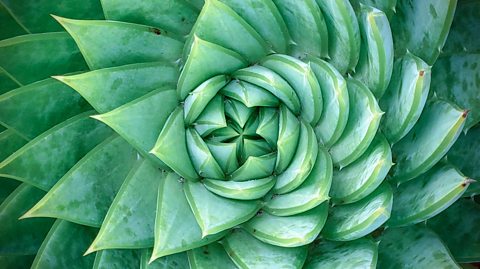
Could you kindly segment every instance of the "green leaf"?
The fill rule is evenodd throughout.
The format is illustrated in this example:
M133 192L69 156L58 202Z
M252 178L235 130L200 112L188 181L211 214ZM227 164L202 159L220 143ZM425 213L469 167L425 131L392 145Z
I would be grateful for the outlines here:
M210 151L207 145L202 138L195 129L189 128L186 132L186 139L188 154L190 158L195 169L200 177L204 177L218 179L224 179L225 175L223 171Z
M277 146L278 137L279 133L279 114L277 109L271 108L260 108L258 114L258 125L256 130L256 134L263 138L265 140L273 147Z
M393 159L396 164L393 168L392 176L395 181L401 183L409 180L427 171L437 163L447 152L461 133L468 112L457 109L446 101L436 100L428 104L424 110L418 122L413 128L405 137L392 147L392 151Z
M195 36L223 47L237 52L250 63L255 63L269 52L268 45L256 31L244 20L228 6L217 0L208 0L203 7L190 34L190 38L186 45L185 56L189 54L190 47Z
M378 133L365 153L353 163L341 170L335 170L333 174L332 187L330 193L333 203L338 204L352 203L361 200L372 192L382 183L391 167L393 165L390 146L385 138L382 134Z
M275 177L272 176L265 178L239 182L235 181L224 181L212 179L205 179L203 183L206 188L210 191L222 197L240 200L250 200L259 199L266 195L275 184Z
M349 100L346 80L342 76L333 66L318 58L314 57L306 57L310 65L317 78L322 92L323 100L323 112L318 123L315 128L315 132L319 141L329 148L339 139L345 128L348 120L349 110Z
M312 245L310 249L308 258L304 267L306 269L335 268L353 269L358 268L376 268L378 251L378 244L371 239L363 238L352 241L344 242L338 242L323 240Z
M189 125L193 124L203 111L210 102L217 94L228 82L228 78L224 75L220 75L211 78L207 80L194 89L187 97L184 102L184 114L185 125Z
M282 247L296 247L310 244L312 242L316 239L324 225L328 214L328 203L324 203L308 211L292 216L275 216L265 212L259 214L241 226L252 235L263 242Z
M95 256L91 255L84 257L83 254L88 245L94 237L97 230L90 227L80 225L61 220L57 220L46 237L33 262L32 269L53 268L69 268L76 269L91 268L94 262Z
M380 239L378 263L379 268L436 268L461 269L453 259L449 251L437 235L429 229L421 226L410 226L403 228L391 228L387 229Z
M331 208L330 213L322 233L323 237L329 240L342 241L348 241L357 239L366 235L372 232L379 227L389 219L392 206L392 200L393 196L391 187L386 182L377 188L373 193L361 200L352 204L335 206Z
M356 67L354 77L365 83L367 87L371 90L378 99L383 95L390 81L392 73L393 67L394 50L393 45L392 34L388 19L382 11L372 7L362 5L359 16L359 21L362 38L362 43L359 61Z
M2 268L7 269L30 268L33 261L35 257L35 255L7 255L3 256L0 256L0 263L4 267Z
M184 120L184 111L182 107L177 107L169 116L158 137L156 144L150 152L153 154L181 176L189 180L193 180L198 179L198 175L196 172L188 153L186 142L186 136ZM158 107L158 103L154 104ZM152 116L158 116L154 114Z
M18 23L15 19L15 18L3 4L0 4L0 22L1 20L3 26L0 30L0 40L6 39L9 38L16 36L23 35L27 33L27 29L23 26ZM7 258L1 257L5 260L5 264L7 264ZM12 259L13 262L16 259ZM8 264L7 267L8 269Z
M0 94L6 93L7 92L18 87L22 86L22 84L17 81L9 74L2 68L0 66Z
M143 155L155 162L161 167L166 168L165 164L161 163L158 159L147 153L152 149L159 134L166 123L168 118L177 106L178 102L174 90L159 89L145 95L133 101L119 107L107 113L93 116L96 119L106 124L133 146Z
M347 78L347 86L349 98L349 117L344 131L337 142L331 147L330 151L334 164L342 168L352 163L364 153L374 138L379 126L381 116L383 115L374 96L366 86L361 82L352 78Z
M260 87L247 82L237 80L233 80L226 86L221 90L221 93L230 98L241 102L248 107L256 107L260 106L265 107L277 107L279 104L279 100L271 93Z
M0 186L2 186L0 189L0 206L7 198L7 197L22 183L16 180L5 178L0 177Z
M392 29L395 46L395 51L396 55L401 55L405 54L407 50L418 56L431 65L435 62L444 44L450 29L455 11L457 0L433 0L417 1L413 2L409 0L398 0L396 8L396 13L392 20Z
M328 37L327 26L321 11L316 2L313 0L298 1L294 0L273 0L284 19L294 44L290 47L289 55L302 57L308 54L323 58L328 57Z
M205 41L194 35L189 53L179 78L177 88L177 93L181 100L184 100L191 91L209 78L222 74L229 74L241 68L245 67L249 64L244 60L240 54L213 43Z
M249 156L243 165L240 166L240 167L227 177L229 180L240 181L245 181L259 178L263 178L271 175L274 171L275 162L277 158L277 154L274 152L272 153L266 154L258 157L254 156Z
M426 103L429 91L431 78L431 69L424 61L410 53L395 61L391 82L384 95L380 100L379 105L386 113L382 119L380 127L389 142L393 144L397 142L406 135L414 126L417 122Z
M235 269L237 268L227 254L224 248L219 242L213 242L215 243L198 248L188 251L188 256L189 264L191 269L216 268L220 266L225 269Z
M139 253L135 250L103 250L98 252L97 251L92 269L111 268L137 268L139 264L140 260Z
M25 214L21 218L42 217L48 217L61 219L87 226L100 227L109 208L124 179L134 162L136 156L136 152L127 142L117 135L115 135L100 144L89 152L66 173L38 203Z
M248 82L261 87L265 89L274 95L286 106L296 115L300 114L301 110L301 106L300 101L298 97L293 89L284 79L274 72L267 68L258 65L254 65L237 71L233 74L234 77L240 80Z
M280 13L274 3L268 0L219 0L226 4L245 20L250 26L254 28L272 49L274 51L278 53L286 53L288 44L290 39L287 27Z
M186 1L170 0L162 0L144 1L140 2L133 0L102 0L101 2L106 19L156 26L176 34L187 35L193 26L198 16L198 10Z
M193 125L196 131L203 137L207 136L214 131L223 128L227 126L225 115L224 100L221 95L217 95L211 100L202 112L198 117Z
M102 69L71 76L56 76L54 78L70 86L81 95L100 113L105 113L134 100L158 88L167 88L174 89L178 76L178 71L176 66L163 62L154 62L150 63L141 63Z
M260 204L258 200L245 201L228 199L212 193L199 182L194 182L188 181L184 183L185 195L196 219L202 231L202 237L220 232L229 229L246 221L253 217L260 208Z
M238 101L231 99L226 99L225 102L225 115L229 117L239 128L244 128L251 115L255 112L254 108L250 108L246 106L242 103Z
M16 37L0 41L0 67L4 69L7 75L20 85L26 85L33 82L47 78L53 75L59 75L88 69L84 60L80 52L73 39L66 33L62 32L60 33L53 33L33 34Z
M19 24L29 33L61 31L62 27L51 18L50 14L53 14L61 16L72 17L79 19L103 19L102 4L98 1L94 0L76 1L69 1L68 4L60 4L47 0L25 0L21 1L9 0L2 0L0 5L4 6L12 15Z
M452 102L463 109L468 109L470 112L465 124L465 130L469 129L476 124L480 122L480 94L478 89L480 88L480 53L475 54L467 54L455 55L440 58L433 67L432 87L438 97Z
M470 196L473 194L480 194L480 183L478 183L480 180L480 170L477 168L480 167L480 151L476 150L480 147L480 125L476 125L469 130L466 134L461 134L455 143L452 147L448 152L447 157L448 161L451 163L465 175L478 181L475 184L471 185L464 194L464 196Z
M154 243L154 233L156 206L157 204L158 186L161 181L165 180L167 174L157 169L147 160L143 160L137 162L125 179L110 207L98 234L93 242L90 246L87 253L103 249L137 248L152 247Z
M183 184L188 184L185 182L180 182L181 178L174 173L168 173L165 179L161 180L158 191L157 210L155 225L155 243L150 261L151 262L158 258L171 254L177 253L202 246L218 240L226 234L220 233L204 237L202 235L202 231L195 218L194 214L191 210L183 189Z
M0 152L0 162L4 160L28 142L27 140L17 133L11 129L8 129L1 132L0 133L0 148L2 149Z
M480 223L480 205L469 199L460 199L437 216L427 221L427 226L436 232L442 240L448 247L456 261L463 263L480 262L480 231L478 228L478 223Z
M276 194L272 194L266 197L264 207L263 209L273 215L280 216L289 216L304 212L313 208L328 200L329 196L330 187L332 180L332 173L333 167L331 158L327 151L321 146L319 146L317 158L311 172L300 186L294 190L288 193L278 195Z
M260 64L265 67L268 68L276 73L286 80L293 88L300 100L302 108L301 114L302 118L314 127L318 122L322 113L323 105L322 95L319 83L309 64L306 64L297 59L286 55L274 54L263 58Z
M90 118L92 110L78 115L67 120L59 124L32 140L20 149L3 161L0 165L0 176L11 178L28 183L45 191L49 189L79 160L88 152L97 145L112 134L111 130L105 125Z
M388 225L393 226L405 226L421 222L438 214L459 199L468 186L471 182L471 180L463 176L451 165L440 163L429 171L421 176L405 183L400 185L394 193L394 200L392 212Z
M285 248L272 245L262 242L241 229L235 229L229 235L225 237L223 244L229 256L239 268L245 269L250 268L301 268L307 256L307 250L306 246L299 247Z
M211 153L225 174L229 174L236 170L239 166L237 159L237 147L236 143L225 143L214 141L208 141L207 139L206 143Z
M316 0L317 3L325 17L328 33L330 63L342 74L353 70L357 64L360 52L361 36L357 18L349 0L331 0L327 1L323 0Z
M152 249L146 249L142 251L141 258L140 269L182 269L189 268L189 263L188 258L186 252L183 252L170 255L161 257L150 263L149 262L152 253Z
M183 48L183 43L179 38L167 33L163 30L143 25L112 21L104 21L96 20L88 21L68 19L54 16L55 18L67 31L73 38L77 44L91 70L136 63L149 62L155 62L161 60L173 63L181 57L181 52Z
M19 217L35 204L46 193L28 184L22 184L13 191L0 206L0 231L0 255L32 255L36 254L39 248L53 223L51 219L40 218L23 220L19 220ZM2 188L5 186L2 183Z
M316 139L316 136L312 127L302 120L300 123L300 133L298 139L298 145L295 153L291 161L283 172L277 176L276 184L273 191L277 194L283 194L292 191L302 184L313 169L318 152L318 143Z
M480 21L476 11L480 8L480 3L477 1L458 1L455 12L452 24L444 47L442 53L447 55L456 53L461 54L465 52L470 53L480 53L480 40L476 36L476 30L480 25Z
M60 123L76 115L91 109L87 102L77 93L67 86L53 79L48 79L18 88L0 96L0 122L5 125L21 134L28 139L32 139L55 125Z

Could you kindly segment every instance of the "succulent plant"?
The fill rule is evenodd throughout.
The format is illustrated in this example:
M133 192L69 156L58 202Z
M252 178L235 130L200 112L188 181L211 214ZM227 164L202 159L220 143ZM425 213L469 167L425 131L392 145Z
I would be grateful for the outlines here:
M480 95L479 1L435 0L205 0L70 0L66 1L0 0L0 147L0 268L227 268L376 268L440 268L460 268L460 264L480 262L479 229L480 206L474 199L480 190L474 179L479 179Z

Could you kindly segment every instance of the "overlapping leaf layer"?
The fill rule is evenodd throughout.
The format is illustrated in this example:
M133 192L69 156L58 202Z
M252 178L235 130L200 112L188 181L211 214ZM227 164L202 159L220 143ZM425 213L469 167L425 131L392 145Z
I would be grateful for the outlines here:
M478 194L480 124L480 57L480 45L474 35L479 22L479 1L433 0L418 1L328 0L101 0L70 0L58 6L46 0L0 0L1 37L0 48L0 263L2 268L371 268L460 268L459 263L480 262L478 221L479 209L474 197Z

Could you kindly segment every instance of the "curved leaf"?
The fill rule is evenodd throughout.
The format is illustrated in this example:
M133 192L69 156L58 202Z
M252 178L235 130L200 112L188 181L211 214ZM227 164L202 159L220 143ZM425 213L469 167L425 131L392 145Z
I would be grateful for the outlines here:
M227 254L225 250L222 245L217 242L198 248L188 251L188 256L189 264L191 269L215 268L220 266L224 269L235 269L237 268Z
M134 268L139 265L140 259L138 251L133 250L103 250L98 252L97 251L92 269L111 268Z
M266 178L237 182L239 181L224 181L212 179L205 179L203 183L206 188L210 191L222 197L240 200L250 200L259 199L266 195L275 184L275 177L271 176Z

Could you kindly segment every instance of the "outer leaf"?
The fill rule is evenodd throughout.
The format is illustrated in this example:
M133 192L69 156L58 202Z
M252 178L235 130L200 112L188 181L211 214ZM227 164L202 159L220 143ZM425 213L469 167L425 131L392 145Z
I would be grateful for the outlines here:
M443 52L447 54L454 53L461 53L465 52L472 53L476 53L480 52L480 40L475 36L476 30L480 25L480 21L477 15L477 11L480 6L479 1L458 1L455 11L454 17L448 36L447 40L443 49Z
M333 174L332 187L330 194L334 203L339 204L352 203L361 200L375 190L384 180L392 164L392 159L390 146L382 134L377 134L367 150L362 156L353 163L341 170L335 170Z
M15 130L26 138L31 139L57 124L58 124L73 116L91 109L91 108L80 95L73 91L67 86L52 79L47 79L42 81L18 88L0 96L0 121L3 125Z
M190 38L186 46L185 56L188 55L194 35L208 41L219 45L223 47L237 52L249 62L254 63L267 54L268 50L268 45L256 31L251 26L229 7L217 0L208 0L203 7L201 12L192 30Z
M328 31L329 49L330 62L341 74L345 74L348 71L354 70L359 58L361 41L360 36L360 31L356 15L349 1L345 0L316 0L317 3L321 9L325 18Z
M469 129L476 124L480 122L480 94L478 89L480 88L480 80L478 79L480 76L480 53L474 54L463 54L440 58L434 66L433 70L432 87L435 91L438 97L451 101L462 108L470 110L470 114L465 123L465 130Z
M165 124L169 116L176 107L178 103L174 90L167 90L161 89L152 92L133 101L121 106L116 109L104 114L93 116L94 118L103 122L109 126L139 151L143 155L153 160L166 169L165 165L160 163L158 159L148 154L151 148L153 147L158 136Z
M385 14L381 11L372 7L362 5L360 13L359 22L363 40L360 54L360 58L354 76L364 83L374 94L378 99L382 96L386 89L390 81L392 73L394 53L392 35L389 22Z
M348 241L360 238L370 233L379 227L389 219L392 206L392 191L390 186L386 182L377 188L373 193L361 200L355 203L333 207L322 232L324 238L337 241Z
M38 203L25 214L21 218L40 217L48 217L57 218L84 225L96 227L100 227L114 197L131 167L136 156L134 149L124 140L120 136L115 136L106 140L100 144L91 151L66 173Z
M140 260L138 251L132 250L102 250L104 251L97 252L92 269L111 268L137 268L139 264Z
M374 96L363 83L350 77L347 81L347 86L349 94L349 103L350 105L348 121L344 131L337 142L331 147L330 151L334 164L342 168L353 162L361 156L367 149L374 137L378 129L380 119L383 114L379 108Z
M285 23L280 13L274 3L268 0L222 0L220 1L226 4L245 20L248 24L254 28L275 52L280 53L286 53L290 37Z
M346 242L338 242L323 240L312 245L310 249L308 258L304 267L305 269L336 268L354 269L357 268L369 268L373 269L376 268L378 249L378 245L371 239L364 238Z
M160 29L142 25L111 21L87 21L66 19L59 17L54 17L59 22L75 40L82 53L89 67L93 70L103 68L143 62L153 62L161 60L173 62L180 58L183 46L183 42L177 37L171 35Z
M0 147L3 151L0 151L0 162L4 160L5 159L24 145L28 142L27 140L18 134L14 131L10 129L8 129L1 132L0 133Z
M381 238L379 249L379 253L378 264L379 268L438 268L460 268L453 259L449 251L437 235L429 229L421 226L410 226L403 228L392 228L388 229Z
M96 229L71 223L66 221L57 220L46 237L35 259L31 268L33 269L52 268L76 268L80 269L85 268L91 268L94 262L94 255L84 257L83 254L88 245L95 235Z
M149 153L152 153L176 172L183 177L190 180L194 180L198 178L198 175L195 170L188 154L186 143L185 126L183 117L184 113L183 108L177 107L168 118L159 136L155 145Z
M2 187L0 190L0 206L7 198L21 183L21 182L11 179L5 178L1 178L0 176L0 184Z
M48 190L79 160L94 147L112 134L108 127L90 118L91 111L76 116L56 126L44 133L34 139L3 161L0 165L0 176L11 178L25 182L35 186L43 190Z
M155 225L155 243L150 261L151 262L161 257L168 255L203 246L216 241L225 235L225 233L220 233L210 236L202 237L202 231L198 225L194 215L190 208L184 193L182 184L187 184L178 180L182 179L177 175L173 173L168 173L167 177L160 182L158 193L157 211Z
M19 24L8 10L3 4L0 4L0 21L2 21L2 25L5 26L0 29L0 39L4 39L16 36L22 35L27 33L27 29L25 29L24 25L23 27ZM7 264L7 258L3 258L5 259L5 264ZM13 262L16 259L12 259Z
M324 203L308 211L296 215L284 217L275 216L265 212L259 214L247 222L242 227L252 235L258 239L266 243L282 247L296 247L310 244L318 236L326 221L328 213L328 203Z
M382 119L380 127L387 138L392 144L396 143L408 133L417 122L426 102L430 86L431 74L430 67L421 59L407 52L407 54L395 62L392 80L385 94L380 101L380 106L386 113Z
M307 250L306 246L290 248L284 248L264 243L250 235L247 232L237 228L224 239L224 246L227 252L230 257L238 267L243 269L252 268L301 268L305 260L307 254Z
M477 168L480 167L480 151L477 149L480 148L480 125L477 125L469 130L466 134L461 134L458 139L452 147L448 152L447 159L451 163L465 175L478 181L475 184L471 185L463 195L469 196L480 193L480 183L478 183L480 180L480 170Z
M212 243L212 244L198 248L188 251L188 256L189 264L191 269L214 268L220 267L226 269L235 269L237 268L227 254L225 250L222 245L217 242Z
M154 242L154 233L156 206L157 204L158 186L166 177L167 173L159 171L148 160L143 160L137 162L125 179L110 207L98 234L93 242L90 246L87 252L90 252L102 249L111 249L152 247Z
M188 258L186 252L183 252L162 257L154 261L149 263L150 258L152 253L152 249L146 249L142 251L141 258L140 269L183 269L188 268Z
M105 113L114 109L159 88L174 88L178 77L178 73L177 68L170 64L163 62L153 62L151 63L141 63L102 69L71 76L56 76L55 79L59 80L73 88L79 93L100 113Z
M392 27L396 53L398 55L403 55L408 50L421 58L431 65L435 62L446 40L452 22L457 0L433 0L417 1L413 2L408 0L398 0L396 8L396 13L392 21Z
M10 194L4 202L0 206L0 221L3 225L0 225L0 254L5 255L32 255L36 254L39 248L53 223L53 220L40 218L24 220L17 219L36 203L46 193L28 184L22 184Z
M30 268L33 261L35 257L35 255L6 255L4 256L0 256L0 264L6 269L29 268Z
M427 225L435 231L446 244L451 252L456 261L463 263L480 262L480 232L478 228L478 223L480 223L480 205L469 199L460 199L455 203L437 216L428 220Z
M135 23L155 26L177 34L185 35L189 33L198 15L198 9L186 1L170 0L164 0L144 1L140 2L133 0L103 0L101 1L105 17L109 20L115 20Z
M459 199L470 183L472 181L460 174L453 166L445 164L439 164L420 177L400 185L394 194L394 202L391 217L388 223L391 226L403 226L418 223L436 215L445 209Z
M437 100L428 104L415 127L411 130L409 134L392 147L393 160L397 163L393 169L393 177L396 182L405 182L425 172L437 163L446 153L454 143L463 128L467 112L459 110L454 107L450 104L444 101Z
M329 193L332 179L332 173L333 167L331 158L327 151L323 147L319 146L317 158L311 172L302 184L294 190L288 193L279 195L273 194L266 197L264 206L264 210L276 216L286 216L293 215L307 211L319 205L324 202L329 198L328 193Z
M303 57L308 54L318 57L328 57L328 35L326 23L320 9L314 0L297 1L293 0L273 0L284 19L290 34L294 43L289 52L291 55ZM307 35L304 33L310 33Z
M0 67L5 70L6 74L12 79L20 85L24 85L56 75L85 70L88 69L80 52L73 39L66 33L61 33L49 33L26 35L0 41Z
M202 183L189 181L184 184L185 195L196 219L202 231L202 237L220 232L231 228L244 222L253 217L260 207L260 203L255 200L249 201L231 200L233 199L224 198L212 193L205 188Z
M330 147L339 139L345 128L348 120L349 112L349 100L346 81L338 71L333 66L318 58L314 57L308 57L307 60L310 61L310 65L317 78L321 88L324 103L323 106L323 112L319 121L315 128L315 132L318 140L328 148ZM322 1L322 3L327 2L329 1Z
M77 1L71 0L62 5L48 0L26 0L22 1L8 0L2 0L1 5L5 6L15 18L17 23L18 23L30 33L59 31L63 29L51 18L50 14L54 14L62 16L71 16L78 19L103 19L102 5L99 1L93 0Z

